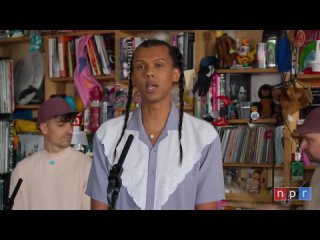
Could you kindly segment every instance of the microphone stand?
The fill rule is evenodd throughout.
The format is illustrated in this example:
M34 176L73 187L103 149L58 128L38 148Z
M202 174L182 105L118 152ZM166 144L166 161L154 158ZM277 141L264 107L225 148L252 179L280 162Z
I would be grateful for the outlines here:
M126 142L117 164L114 164L114 165L110 171L108 179L109 183L107 189L108 194L112 193L111 196L111 203L109 206L109 210L115 210L116 203L122 184L121 173L122 175L123 170L122 166L127 154L134 137L131 133Z
M23 181L22 177L21 179L20 177L16 185L10 198L7 199L6 210L12 210L14 204L14 200L16 196Z

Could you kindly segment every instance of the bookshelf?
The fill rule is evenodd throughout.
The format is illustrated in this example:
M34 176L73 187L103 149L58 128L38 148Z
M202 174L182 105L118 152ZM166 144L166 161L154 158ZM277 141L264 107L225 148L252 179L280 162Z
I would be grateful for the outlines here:
M299 145L300 137L293 134L297 126L298 121L300 117L299 111L291 115L291 118L285 118L283 122L284 127L283 132L284 158L283 164L274 166L266 165L259 166L255 165L239 164L224 164L224 169L231 168L240 168L244 169L249 168L266 168L273 169L275 175L279 175L283 176L283 186L288 187L292 187L309 186L305 184L311 179L313 172L318 166L305 166L304 171L304 179L301 181L292 181L291 174L291 163L292 153L294 153ZM299 83L294 86L300 87L315 88L315 92L317 93L316 89L320 87L320 74L308 74L298 73L296 80ZM244 69L219 69L217 73L230 74L235 74L242 73L260 75L264 75L277 73L277 69L275 68L258 69L250 68L246 68ZM241 193L234 193L234 195L238 195L237 197L227 194L227 199L230 201L236 201L240 199L245 199L244 201L256 201L248 197L243 197ZM228 123L231 124L251 124L255 122L248 119L236 119L234 120L229 120ZM305 203L302 201L298 201L294 200L291 205L302 205ZM266 124L276 124L271 120L264 120ZM257 30L257 35L261 34Z
M237 202L248 202L265 203L272 203L272 196L268 195L255 194L241 193L228 193L226 194L226 198L228 201Z
M261 194L247 193L246 185L242 190L230 187L234 191L225 195L230 206L247 206L244 208L252 208L254 203L262 203L273 204L272 193L272 187L274 187L275 182L275 177L283 177L283 184L288 187L291 186L290 177L290 171L291 153L294 148L294 144L292 141L292 137L288 134L294 126L284 124L284 134L283 143L284 141L283 149L284 147L283 163L279 164L274 162L268 163L260 163L250 162L251 160L239 163L239 159L235 162L224 162L223 166L225 174L229 174L228 170L235 171L231 175L236 171L238 171L236 177L243 180L244 175L251 171L251 173L256 171L260 172L263 177L267 178L266 182L266 186L269 195L265 196L265 192ZM280 76L277 67L258 68L254 67L246 67L243 68L218 69L217 73L225 76L233 74L232 75L244 74L250 77L252 81L263 79L263 84L267 84L274 85L272 78L278 77L280 81ZM227 121L228 125L235 127L257 126L276 127L277 125L277 119L270 118L268 119L260 118L257 120L248 119L228 119ZM236 38L249 37L250 41L251 50L256 47L258 43L262 41L262 37L263 31L257 30L248 31L244 30L234 30L234 37ZM259 144L259 140L256 140L253 144ZM253 91L253 84L251 81L251 91ZM244 144L242 141L242 148L247 148ZM259 100L253 99L254 102ZM251 144L249 148L253 148ZM225 90L226 94L229 91ZM242 151L241 149L236 151ZM228 141L233 141L229 139Z
M274 138L269 140L265 139L265 135L271 128L274 133L275 120L261 119L264 121L252 121L248 119L235 119L229 121L226 130L220 136L222 143L223 165L227 195L226 193L226 198L230 206L235 206L242 207L243 202L248 202L247 208L250 204L257 203L268 203L273 204L272 199L272 190L275 183L274 176L282 176L285 168L285 164L276 162L275 151L275 142ZM271 149L269 151L265 150L266 146ZM255 184L250 183L258 180ZM234 147L231 146L234 141ZM260 202L259 199L265 199ZM226 132L230 129L230 133ZM252 124L251 122L257 122ZM273 157L271 161L271 156Z
M207 55L207 47L212 39L210 37L210 31L206 30L80 30L82 31L64 32L60 33L52 32L44 34L44 49L47 54L49 50L49 44L48 42L50 38L58 38L62 36L66 36L76 38L85 35L95 35L99 34L104 35L112 35L114 38L115 68L113 74L109 75L94 76L94 78L100 82L103 87L107 86L111 86L116 82L120 83L122 88L126 88L128 85L128 81L121 78L121 39L126 38L159 38L164 39L171 43L172 36L181 32L194 34L194 40L193 63L195 71L197 72L201 58ZM48 55L46 58L45 75L45 99L48 99L50 95L57 94L64 94L74 96L75 92L73 77L49 77ZM193 103L185 103L185 111L193 114ZM118 112L121 112L121 109L117 109ZM172 88L178 87L176 85Z
M80 30L78 31L62 32L51 32L43 34L44 40L43 44L45 51L47 54L45 62L45 99L48 99L51 95L60 94L64 94L70 96L75 96L75 88L73 75L74 69L76 62L75 56L72 57L72 64L71 68L72 75L68 73L62 75L58 72L58 76L54 75L50 72L49 55L52 52L50 48L50 41L61 41L62 45L66 45L70 40L75 45L75 39L79 38L86 35L92 35L109 36L115 40L115 30ZM107 74L102 73L97 75L93 76L96 80L100 82L103 87L107 86L112 85L117 77L118 70L117 69L117 65L115 65L115 70ZM69 71L70 65L69 67L70 62L68 62L67 68ZM71 53L75 55L75 50ZM113 51L115 46L112 46Z
M300 80L309 80L318 79L319 81L320 77L320 74L298 74L297 79Z
M219 69L218 68L217 73L221 74L234 73L240 73L257 74L274 73L278 73L278 69L275 67L271 67L273 68L245 68L237 69L239 68L229 69Z
M27 104L29 105L15 105L15 108L16 110L21 109L38 109L40 108L40 104L29 104L31 105Z
M272 168L273 166L272 164L249 164L233 163L224 163L224 165L222 165L226 168L232 167L237 168ZM280 169L284 167L283 165L276 165L273 167Z
M14 157L15 156L12 144L13 122L13 112L5 114L0 112L0 121L1 129L0 131L2 135L0 145L2 157L0 161L0 178L3 182L2 183L2 194L4 202L3 203L3 208L6 208L6 204L5 200L8 198L9 192L10 179L11 171L14 167L16 163ZM6 38L0 38L0 57L8 58L12 59L12 66L13 78L15 68L19 60L23 59L29 51L31 36L22 36L24 37ZM39 107L39 105L17 105L13 103L13 111L20 110L27 110L36 111ZM4 87L1 83L1 95L3 96ZM8 134L5 136L10 136L9 139L5 139L3 134ZM9 128L5 125L9 124ZM14 78L13 81L14 84Z
M276 119L272 118L269 118L265 119L259 119L255 120L249 119L231 119L227 120L228 124L232 125L233 124L250 124L248 123L257 124L274 124L278 121Z
M80 30L69 32L51 32L43 33L43 50L45 54L45 77L44 81L45 85L45 100L54 94L64 94L74 96L75 92L73 77L49 77L49 62L48 58L49 46L49 39L64 36L75 38L85 35L110 35L114 37L115 68L113 74L95 76L94 78L100 82L104 87L114 85L115 81L125 87L128 81L122 79L120 73L121 69L120 48L121 50L120 39L128 37L132 38L139 37L144 37L148 38L161 36L170 39L175 34L181 32L194 33L194 50L193 63L195 72L198 72L199 64L201 60L204 56L214 56L216 52L215 49L215 34L213 30ZM251 169L267 169L270 176L273 169L284 176L284 182L285 186L291 186L290 177L290 165L292 149L295 149L295 142L290 134L297 125L293 122L287 122L284 132L284 147L285 157L283 165L261 164L244 164L224 163L224 169L230 168ZM7 39L0 39L0 56L9 56L13 59L14 64L26 54L29 49L30 36L21 38ZM216 73L223 74L240 74L263 75L278 74L277 68L244 68L242 69L219 69ZM258 202L269 203L273 201L269 196L265 196L253 195L245 193L236 193L232 194L227 194L227 200L232 201L251 202ZM235 30L234 38L240 38L245 35L251 39L251 45L254 46L261 41L262 35L262 30ZM254 121L247 119L235 119L227 121L230 124L262 124L275 125L276 119L261 119ZM313 75L298 75L298 80L305 81L320 79L320 73ZM14 109L31 109L36 112L40 105L16 105ZM194 104L185 104L185 112L194 113ZM120 115L124 109L117 109ZM298 116L293 116L295 120Z

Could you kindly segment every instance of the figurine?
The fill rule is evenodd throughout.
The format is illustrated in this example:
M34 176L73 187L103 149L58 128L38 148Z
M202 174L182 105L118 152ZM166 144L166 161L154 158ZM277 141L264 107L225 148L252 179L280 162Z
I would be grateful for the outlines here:
M249 39L250 38L244 37L242 40L242 44L240 48L239 53L236 54L236 59L237 63L243 66L244 67L248 67L255 59L256 49L250 52Z
M258 104L258 111L262 119L263 118L272 118L275 113L276 105L274 101L273 100L272 93L272 89L271 85L265 84L261 86L258 91L258 95L261 100L260 101Z
M236 41L221 30L217 30L219 31L216 31L216 46L219 59L219 64L220 68L228 68L232 66L235 59L235 55Z

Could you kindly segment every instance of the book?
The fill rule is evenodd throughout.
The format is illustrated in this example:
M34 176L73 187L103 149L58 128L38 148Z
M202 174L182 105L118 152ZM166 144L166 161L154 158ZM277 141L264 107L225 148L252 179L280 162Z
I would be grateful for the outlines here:
M58 46L58 51L59 69L59 77L64 77L68 76L68 49L67 51L68 46L68 42L72 40L72 37L63 35L57 38Z
M103 37L104 39L106 52L109 59L108 58L110 65L110 69L113 73L115 69L115 40L114 35L104 35Z

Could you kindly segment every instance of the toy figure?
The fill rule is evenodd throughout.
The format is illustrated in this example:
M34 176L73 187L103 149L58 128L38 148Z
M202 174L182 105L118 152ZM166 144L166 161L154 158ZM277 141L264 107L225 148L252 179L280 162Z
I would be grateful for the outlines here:
M242 40L242 45L240 48L239 54L238 52L236 55L236 59L237 63L243 66L244 67L248 67L250 63L252 63L255 59L256 49L250 52L249 42L249 38L245 37Z
M252 105L250 108L251 112L250 116L252 120L256 120L259 119L260 115L258 112L258 107L256 105Z
M236 41L221 30L217 30L219 31L216 31L216 44L217 52L219 59L219 64L220 68L228 68L232 66L235 59L235 55Z
M262 119L263 118L272 118L275 113L276 104L275 103L273 100L272 93L272 87L266 83L259 88L258 95L261 100L260 101L258 104L258 111Z

